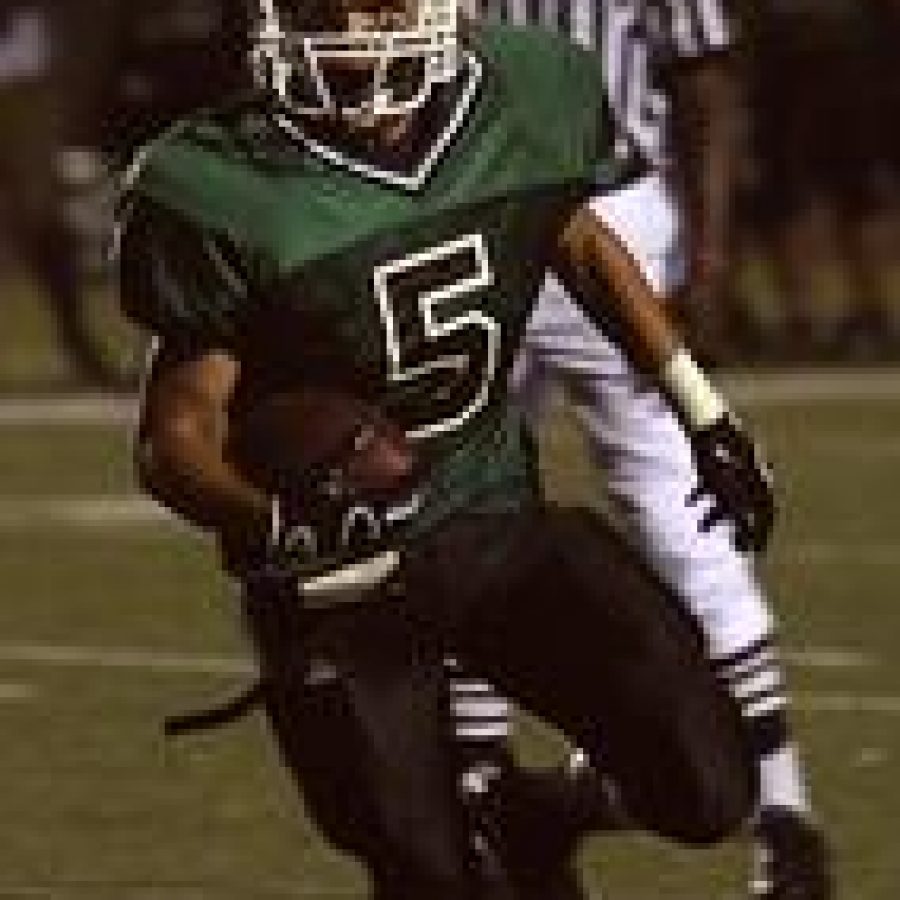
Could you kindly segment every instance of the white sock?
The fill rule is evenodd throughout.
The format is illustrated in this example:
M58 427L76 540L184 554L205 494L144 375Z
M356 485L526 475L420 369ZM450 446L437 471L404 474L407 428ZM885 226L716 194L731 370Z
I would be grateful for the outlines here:
M760 759L760 804L761 808L772 807L786 808L807 815L810 811L810 803L797 748L791 743Z

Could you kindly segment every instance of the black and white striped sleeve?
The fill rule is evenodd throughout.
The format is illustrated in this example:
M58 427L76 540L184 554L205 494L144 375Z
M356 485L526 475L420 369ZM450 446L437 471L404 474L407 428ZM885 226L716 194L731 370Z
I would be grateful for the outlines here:
M677 58L689 59L729 49L734 43L734 24L726 4L721 0L647 0L651 6L655 5L662 28L669 33L664 36L672 54Z

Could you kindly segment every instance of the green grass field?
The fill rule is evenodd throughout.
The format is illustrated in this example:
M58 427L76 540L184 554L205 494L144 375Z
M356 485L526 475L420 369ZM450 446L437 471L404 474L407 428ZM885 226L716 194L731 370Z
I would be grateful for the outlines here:
M52 407L32 420L0 401L0 897L99 900L168 900L363 897L363 883L356 867L326 849L306 821L258 720L251 718L230 729L166 744L159 733L162 716L225 694L241 683L246 665L233 603L206 547L173 523L149 517L132 500L126 429L104 421L64 422ZM900 862L895 845L900 813L900 598L900 519L897 515L900 453L900 373L863 375L838 397L817 377L782 383L740 382L744 410L758 427L781 474L786 507L768 572L784 632L796 702L795 721L810 764L818 808L828 822L837 853L840 900L892 900L900 896ZM594 839L584 852L589 881L613 900L740 898L744 876L744 852L739 844L703 854L667 848L646 839ZM550 464L564 463L566 478L554 488L567 499L595 491L595 480L579 459L576 438L559 420L547 444ZM546 756L550 742L533 724L524 724L522 742L528 756Z

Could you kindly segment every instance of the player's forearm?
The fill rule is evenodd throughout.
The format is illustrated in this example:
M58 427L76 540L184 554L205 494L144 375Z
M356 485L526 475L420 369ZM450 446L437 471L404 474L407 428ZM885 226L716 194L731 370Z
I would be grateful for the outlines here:
M147 385L138 447L137 464L143 487L159 501L197 527L216 532L229 545L267 526L270 504L265 494L248 481L230 460L227 451L227 411L238 377L239 365L225 353L211 353L183 359L163 346L156 358Z
M155 434L141 442L138 452L138 468L142 486L158 501L197 527L214 532L230 543L245 535L250 536L267 527L270 508L269 498L247 481L224 456L222 448L193 426L181 422L159 427Z
M580 299L588 315L599 324L605 333L622 345L635 365L646 374L655 375L683 343L665 310L665 299L655 293L631 255L614 234L587 208L583 207L571 217L561 237L557 254L551 264L572 293Z
M725 402L692 359L681 334L667 313L665 299L654 293L633 257L611 232L588 209L582 209L572 217L562 238L559 255L553 265L567 285L581 300L587 312L608 334L620 344L636 367L662 387L689 428L698 431L709 426L728 410Z

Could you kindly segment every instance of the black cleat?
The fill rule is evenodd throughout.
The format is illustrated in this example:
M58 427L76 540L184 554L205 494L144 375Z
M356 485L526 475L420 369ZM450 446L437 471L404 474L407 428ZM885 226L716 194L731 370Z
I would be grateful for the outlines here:
M604 777L588 765L576 771L564 769L526 770L514 768L506 773L497 792L497 818L506 869L516 887L518 900L585 900L586 896L576 865L578 849L583 838L593 833L620 829L627 826L617 798Z
M755 831L755 873L750 885L750 897L754 900L829 900L832 896L828 846L821 830L801 814L789 809L767 808L762 810Z

